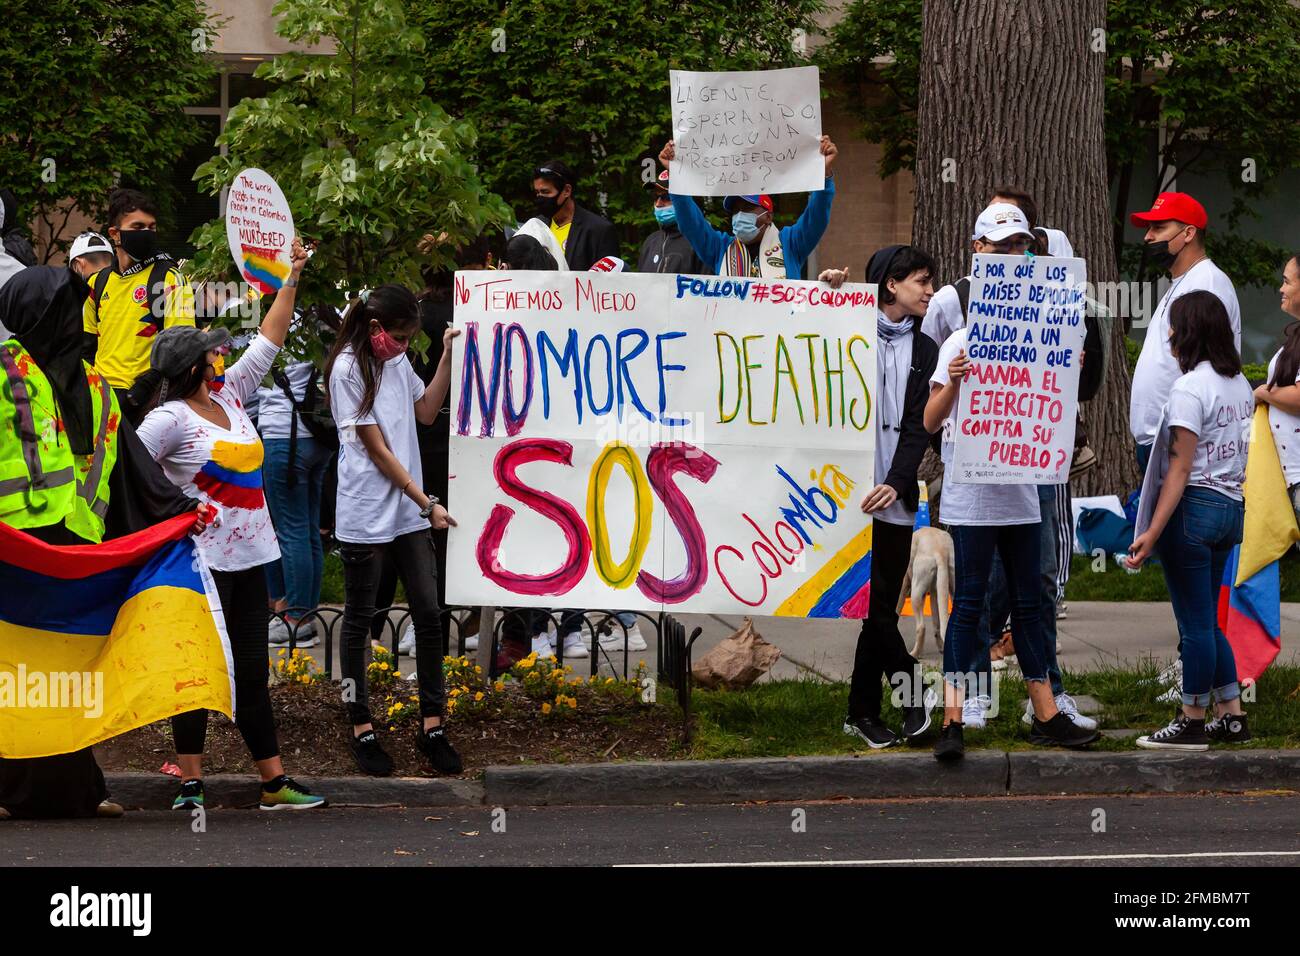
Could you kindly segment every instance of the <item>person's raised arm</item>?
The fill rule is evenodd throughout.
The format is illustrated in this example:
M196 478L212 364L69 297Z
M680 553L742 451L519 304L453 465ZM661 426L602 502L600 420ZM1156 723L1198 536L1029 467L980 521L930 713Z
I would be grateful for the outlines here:
M688 241L696 255L703 264L705 273L716 271L722 250L730 241L730 237L718 231L709 223L694 197L672 193L670 180L670 198L675 212L678 229ZM666 169L675 158L675 141L668 140L658 158Z
M950 415L958 397L960 386L972 367L963 347L948 365L948 381L942 384L932 382L930 396L924 412L924 425L927 432L933 434L941 428L945 419Z
M298 281L308 258L307 252L300 239L295 237L291 252L291 274L279 291L275 295L274 300L268 309L259 329L260 333L277 347L283 347L293 315Z
M436 370L424 392L414 405L417 421L424 425L432 425L445 404L450 385L451 369L452 341L461 334L459 329L449 328L443 334L443 350Z

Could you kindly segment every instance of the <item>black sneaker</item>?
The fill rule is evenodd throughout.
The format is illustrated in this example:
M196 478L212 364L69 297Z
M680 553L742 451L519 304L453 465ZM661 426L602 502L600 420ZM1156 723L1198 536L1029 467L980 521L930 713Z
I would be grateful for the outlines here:
M1210 738L1206 734L1205 721L1192 719L1179 713L1168 726L1151 734L1138 737L1136 743L1138 747L1146 749L1166 749L1186 751L1208 751Z
M878 719L870 717L857 718L844 721L843 728L844 733L859 737L874 749L882 749L897 743L899 738L895 733Z
M394 761L381 746L374 731L370 729L359 736L350 735L350 745L354 756L361 771L372 776L390 776L394 769Z
M200 778L182 782L172 805L172 810L190 810L204 807L204 791L203 782Z
M1030 742L1039 745L1075 748L1088 746L1100 738L1100 732L1094 729L1086 729L1074 723L1066 713L1060 711L1046 722L1034 718L1031 725Z
M1252 739L1245 714L1236 715L1226 714L1205 723L1205 733L1211 742L1218 743L1243 743Z
M923 695L923 704L916 706L907 706L903 708L903 724L900 736L903 741L907 742L919 737L927 731L931 724L931 712L938 702L938 696L932 688L926 688Z
M417 734L416 743L421 752L427 757L437 772L445 774L460 774L463 770L462 760L446 736L443 726L439 726Z
M964 755L963 724L954 721L942 727L939 737L934 749L934 755L937 760L944 762L949 762L961 759Z

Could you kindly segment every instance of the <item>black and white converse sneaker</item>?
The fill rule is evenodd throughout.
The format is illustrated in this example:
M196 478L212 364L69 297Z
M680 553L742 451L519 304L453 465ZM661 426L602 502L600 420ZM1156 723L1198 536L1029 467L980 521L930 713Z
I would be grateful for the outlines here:
M1138 737L1136 743L1138 747L1146 749L1165 749L1185 751L1207 751L1209 747L1209 738L1206 733L1205 721L1189 718L1180 713L1168 726L1151 734Z
M1245 714L1226 714L1205 723L1205 734L1210 741L1216 743L1243 743L1252 739Z
M859 737L874 749L882 749L897 743L899 738L890 728L877 719L869 717L854 719L847 719L843 725L844 733Z

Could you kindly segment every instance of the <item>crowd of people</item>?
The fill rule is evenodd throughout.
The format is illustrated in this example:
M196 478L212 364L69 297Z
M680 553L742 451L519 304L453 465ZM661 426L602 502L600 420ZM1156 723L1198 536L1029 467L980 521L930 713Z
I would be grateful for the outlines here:
M234 662L236 723L260 775L263 809L321 807L327 802L284 773L267 684L267 647L316 644L326 528L337 545L345 576L341 652L350 746L361 772L384 776L394 769L367 705L366 653L401 580L411 612L399 649L415 657L421 720L416 742L435 773L456 774L463 767L445 726L443 675L447 509L448 394L453 346L451 272L429 269L419 292L392 283L361 291L340 313L331 303L298 304L296 287L312 251L295 240L290 275L264 312L259 329L241 341L195 314L196 293L158 241L158 210L148 196L123 188L109 199L105 232L77 236L66 267L37 266L0 252L0 316L8 339L0 350L11 383L40 382L44 408L11 387L3 410L5 471L26 474L31 484L0 496L0 520L54 544L102 542L186 511L197 511L195 535L219 592ZM1168 471L1150 527L1132 543L1133 567L1158 554L1168 581L1179 634L1181 707L1171 724L1139 739L1142 748L1192 749L1249 739L1231 649L1216 622L1215 605L1227 555L1241 537L1247 424L1255 402L1267 404L1296 509L1300 506L1300 326L1292 325L1269 367L1269 382L1252 392L1241 372L1239 310L1231 279L1205 255L1207 214L1191 196L1168 192L1132 221L1146 230L1146 258L1174 280L1157 309L1134 374L1131 424L1144 470L1160 428L1168 428ZM859 635L844 730L876 749L923 737L940 702L902 641L896 602L907 567L919 504L918 473L931 446L951 465L953 420L972 364L965 351L970 275L940 288L933 255L902 243L869 254L863 279L878 286L875 476L860 509L873 519L872 597ZM944 690L935 756L946 761L963 756L963 732L989 720L992 671L1014 650L1029 695L1024 717L1032 744L1085 748L1099 733L1062 684L1055 639L1072 539L1068 485L984 485L947 481L936 497L955 550L953 609L943 649ZM664 170L646 184L648 233L634 259L636 271L801 279L831 219L837 149L822 136L825 181L793 224L779 225L770 195L727 196L728 228L717 229L694 198L671 191L672 141L659 154ZM626 270L614 224L576 202L578 179L565 163L551 159L533 171L534 212L497 250L485 237L455 252L461 269ZM57 757L0 761L0 816L116 814L89 749ZM619 614L623 634L596 634L582 609L561 609L557 630L548 611L510 614L502 629L499 668L535 651L582 658L597 648L646 649L634 614ZM1032 195L1007 185L992 191L970 234L973 253L1073 255L1066 235L1039 225ZM175 807L202 807L206 711L172 718L180 780ZM1104 337L1090 314L1078 400L1092 400L1103 381ZM333 341L324 362L282 353L288 337L306 327ZM1281 308L1300 319L1300 261L1286 262ZM900 684L909 688L897 731L882 720L882 692ZM38 438L11 425L15 411L62 422ZM816 280L841 285L850 270L825 269ZM432 346L423 359L409 348L422 330ZM79 476L55 488L40 475L65 474ZM6 200L0 229L17 214Z

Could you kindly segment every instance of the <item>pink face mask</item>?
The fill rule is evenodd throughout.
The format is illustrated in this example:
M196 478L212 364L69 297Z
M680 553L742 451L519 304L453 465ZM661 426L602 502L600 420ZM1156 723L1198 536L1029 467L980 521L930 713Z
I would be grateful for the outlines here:
M373 353L382 362L386 362L405 353L407 347L395 339L385 330L381 328L379 331L371 334L370 341Z

